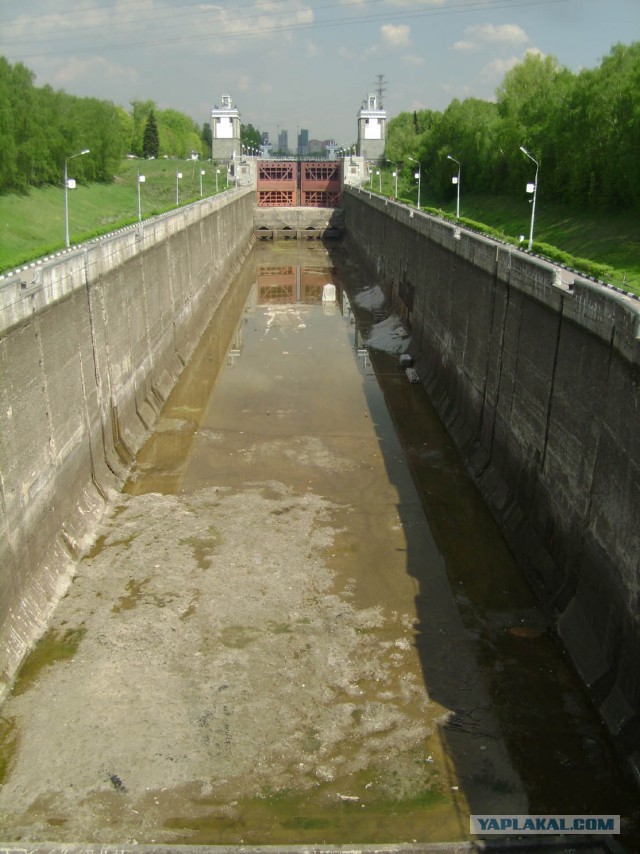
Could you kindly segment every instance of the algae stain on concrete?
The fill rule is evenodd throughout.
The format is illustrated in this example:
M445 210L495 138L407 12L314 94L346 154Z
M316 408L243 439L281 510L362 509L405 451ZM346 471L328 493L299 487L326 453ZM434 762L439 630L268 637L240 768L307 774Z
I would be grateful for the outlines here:
M137 605L146 588L152 579L149 577L139 581L131 578L125 587L126 595L120 597L117 604L113 606L112 613L122 613L120 612L134 609Z
M439 841L451 837L453 829L451 825L452 797L446 793L439 782L428 783L411 794L391 794L370 771L357 773L349 780L342 780L342 790L334 784L318 784L312 791L302 792L290 789L272 790L267 787L257 797L231 802L213 799L195 799L190 803L192 808L165 818L163 827L175 834L174 841L192 844L260 844L283 844L295 840L297 845L322 844L344 844L345 840L367 842L374 833L378 843L408 842L425 836L425 827L430 840Z
M99 536L89 551L84 555L85 559L93 559L103 552L104 549L118 546L122 546L125 548L129 548L138 535L136 534L120 539L109 539L110 534L105 534Z
M214 526L210 526L207 530L208 536L193 536L182 538L178 541L180 545L186 545L191 547L194 557L199 568L205 570L211 568L212 564L211 557L214 554L221 543L221 539L220 534Z
M4 783L8 775L17 749L18 737L15 718L11 717L7 718L1 717L0 720L0 786Z
M237 649L243 649L256 640L259 634L257 630L252 628L239 625L225 627L221 633L220 640L224 646Z
M62 633L55 629L48 631L40 640L26 659L19 672L13 690L13 696L17 696L28 690L37 680L41 672L46 668L60 661L69 660L73 658L77 651L80 643L86 633L86 628L82 625L76 628L68 629Z

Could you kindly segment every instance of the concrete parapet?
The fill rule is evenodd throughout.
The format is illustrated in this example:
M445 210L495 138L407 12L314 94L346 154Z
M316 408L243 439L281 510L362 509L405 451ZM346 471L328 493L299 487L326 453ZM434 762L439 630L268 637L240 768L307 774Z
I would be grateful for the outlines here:
M640 550L640 303L637 299L558 268L540 258L367 193L346 188L343 202L348 246L376 271L381 286L411 327L413 353L421 378L534 589L557 620L558 630L608 724L629 754L640 747L640 684L635 663L640 656L638 557Z
M111 491L121 482L132 456L136 453L232 279L232 272L252 244L253 192L234 190L139 224L23 268L0 279L0 359L2 379L0 417L0 488L2 500L0 531L0 695L7 690L18 664L43 626L69 580L73 565L90 541L92 526L102 513Z

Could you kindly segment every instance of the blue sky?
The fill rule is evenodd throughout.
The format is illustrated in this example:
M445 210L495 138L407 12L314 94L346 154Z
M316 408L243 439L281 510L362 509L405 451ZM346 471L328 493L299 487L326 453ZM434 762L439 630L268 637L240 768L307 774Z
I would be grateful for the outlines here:
M36 73L36 84L113 101L127 108L133 99L154 100L160 108L170 107L185 112L201 126L223 93L231 93L245 123L250 122L274 139L279 129L287 129L291 145L298 128L308 128L310 138L334 138L341 146L355 141L357 110L383 74L385 90L384 103L388 116L423 108L443 110L453 98L477 97L491 100L506 71L531 51L554 56L573 71L595 67L615 43L640 41L640 0L325 0L287 0L198 2L173 0L3 0L0 4L0 54L12 62L21 61Z

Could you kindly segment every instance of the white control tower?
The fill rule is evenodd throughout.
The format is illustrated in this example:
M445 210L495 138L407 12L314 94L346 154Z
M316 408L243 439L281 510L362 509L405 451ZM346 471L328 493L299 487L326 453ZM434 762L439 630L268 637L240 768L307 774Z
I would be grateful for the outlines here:
M378 104L378 95L369 93L367 100L363 105L358 114L358 126L357 155L368 161L379 161L383 159L386 140L386 124L387 120L386 111Z
M229 161L241 155L241 134L240 113L233 103L230 95L222 95L221 107L216 106L212 111L211 116L212 146L212 160Z

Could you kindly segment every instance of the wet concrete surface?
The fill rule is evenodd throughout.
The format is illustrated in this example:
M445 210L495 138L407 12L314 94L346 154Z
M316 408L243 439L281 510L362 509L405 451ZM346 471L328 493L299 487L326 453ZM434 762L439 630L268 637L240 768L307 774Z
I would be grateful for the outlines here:
M634 804L600 728L504 545L419 386L410 386L394 357L374 356L380 380L362 349L344 291L367 285L338 253L334 265L322 246L291 243L256 247L255 257L189 365L83 562L46 635L1 711L0 838L7 841L215 844L426 843L468 839L468 813L624 813L631 828ZM334 310L317 301L323 283L336 282L341 300Z

